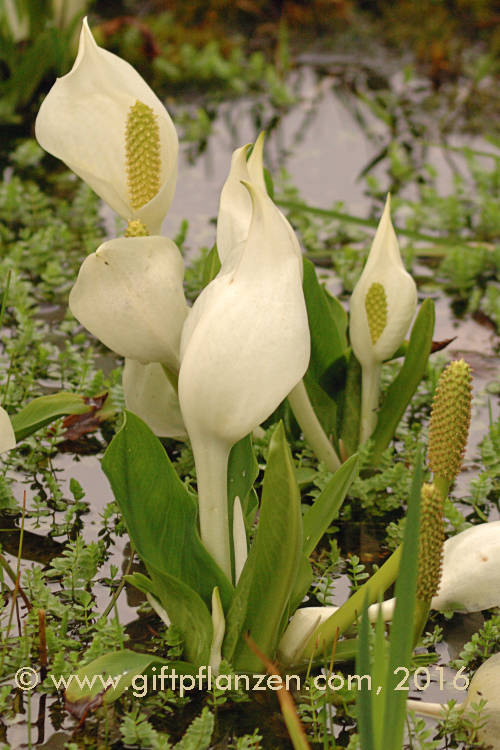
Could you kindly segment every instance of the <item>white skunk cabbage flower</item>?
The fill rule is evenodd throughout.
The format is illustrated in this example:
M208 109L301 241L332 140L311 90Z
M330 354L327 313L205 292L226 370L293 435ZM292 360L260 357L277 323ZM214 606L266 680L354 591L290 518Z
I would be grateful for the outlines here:
M179 351L181 331L188 311L183 289L184 263L177 247L170 239L159 236L117 238L104 243L83 262L69 298L70 309L79 322L108 347L120 355L143 363L158 362L175 372L179 370Z
M15 447L16 443L15 434L9 417L6 411L0 406L0 453L10 450Z
M179 440L186 440L187 436L180 409L177 393L174 388L161 365L157 363L151 363L144 365L137 361L127 358L123 369L122 380L126 408L140 417L158 437L167 437Z
M500 520L476 525L446 540L444 544L443 566L441 580L437 595L432 599L431 608L441 611L451 610L469 612L474 612L500 606Z
M379 223L368 258L360 278L353 291L350 302L350 339L356 357L362 365L374 362L382 362L391 357L402 343L416 311L417 295L415 282L403 265L397 240L390 217L390 196L388 196L383 214Z
M181 366L179 378L179 396L182 414L194 451L198 482L201 536L208 550L226 573L231 576L227 511L227 461L232 445L249 433L270 415L306 372L310 355L310 340L307 315L302 287L302 262L299 246L291 227L266 193L254 183L246 182L252 203L252 215L247 238L224 257L218 275L202 292L192 307L183 329L181 344Z
M152 234L158 234L173 197L177 174L178 140L174 126L166 109L150 88L130 64L96 45L85 18L82 28L77 58L71 71L55 83L42 104L35 125L36 138L44 149L63 161L121 216L127 220L140 219Z
M353 351L362 368L362 406L360 443L369 438L376 424L376 411L378 407L380 372L381 363L392 356L402 343L416 311L417 293L415 282L403 265L397 240L390 217L390 196L388 196L365 267L351 297L350 304L350 338Z

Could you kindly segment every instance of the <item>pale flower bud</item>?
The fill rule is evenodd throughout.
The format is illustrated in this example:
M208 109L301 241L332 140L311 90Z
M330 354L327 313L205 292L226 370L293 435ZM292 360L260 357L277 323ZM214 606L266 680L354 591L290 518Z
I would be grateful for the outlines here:
M351 297L350 306L350 337L353 350L359 362L363 365L369 365L374 362L381 362L391 357L402 343L415 313L417 301L417 292L414 280L405 269L402 261L396 236L390 218L390 196L388 196L383 214L377 229L373 243L364 269Z
M184 263L177 247L170 239L158 236L119 238L103 243L97 251L86 258L81 267L75 284L70 294L69 305L73 314L88 330L108 347L122 356L137 360L142 363L159 362L174 370L178 370L180 335L188 309L183 292Z
M177 173L178 140L174 126L165 107L142 78L131 65L115 55L97 46L85 18L82 28L77 58L71 71L55 83L42 104L36 122L35 131L38 142L46 150L63 161L121 216L128 220L138 218L147 226L151 234L158 234L173 197Z
M166 375L162 366L157 363L151 363L144 365L134 360L126 358L123 371L122 380L126 408L141 418L157 436L174 438L178 440L185 440L187 435L182 418L177 393Z

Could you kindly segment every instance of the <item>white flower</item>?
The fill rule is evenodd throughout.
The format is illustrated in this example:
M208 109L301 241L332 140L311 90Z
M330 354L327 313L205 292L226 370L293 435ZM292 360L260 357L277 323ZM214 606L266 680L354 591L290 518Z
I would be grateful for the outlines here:
M251 197L252 212L247 238L223 255L220 273L202 292L191 309L182 333L179 396L183 417L192 445L196 464L199 498L201 536L208 550L227 575L231 576L229 532L227 514L227 461L232 445L249 433L270 415L302 377L307 368L310 354L310 340L307 315L302 287L302 263L299 246L289 224L262 188L247 181L245 185ZM244 229L233 230L235 238L244 234Z
M97 251L87 257L81 267L75 284L70 294L69 305L73 314L90 332L116 353L143 363L158 362L175 371L179 369L179 348L181 331L188 310L183 291L184 263L177 247L169 238L157 236L119 238L103 243Z
M0 406L0 453L7 451L15 447L16 441L14 431L9 417L6 411Z
M247 240L222 265L218 275L202 292L190 312L182 332L179 390L181 408L190 438L195 441L197 434L210 434L232 445L247 434L268 417L301 378L307 368L310 354L310 342L307 316L301 281L302 265L290 236L288 223L267 195L252 183L245 183L253 201L252 220Z
M473 612L500 606L500 520L476 525L446 540L444 544L443 565L441 580L437 595L432 600L431 607L439 611L454 610Z
M145 224L151 234L158 234L173 197L177 172L178 139L171 119L162 103L132 66L117 56L97 46L85 19L83 23L78 54L72 69L68 74L57 80L42 104L36 121L35 132L41 147L61 159L122 217L128 220L139 219Z
M350 337L353 350L359 362L363 365L369 365L374 362L381 362L391 357L403 341L416 310L417 294L415 282L403 265L396 236L390 219L390 196L388 196L383 214L377 229L366 264L350 300Z
M144 365L137 361L126 358L122 379L126 408L140 417L158 437L170 437L179 440L187 439L187 435L182 418L177 393L165 373L161 365L157 363L152 363Z

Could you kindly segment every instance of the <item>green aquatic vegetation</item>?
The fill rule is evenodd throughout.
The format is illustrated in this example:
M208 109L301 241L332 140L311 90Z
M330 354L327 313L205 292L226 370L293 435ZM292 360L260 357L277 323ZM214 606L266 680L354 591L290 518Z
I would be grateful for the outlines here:
M493 614L484 624L479 631L473 634L471 638L463 647L458 658L454 659L452 666L457 669L464 666L471 670L475 670L491 655L497 653L500 648L500 614Z

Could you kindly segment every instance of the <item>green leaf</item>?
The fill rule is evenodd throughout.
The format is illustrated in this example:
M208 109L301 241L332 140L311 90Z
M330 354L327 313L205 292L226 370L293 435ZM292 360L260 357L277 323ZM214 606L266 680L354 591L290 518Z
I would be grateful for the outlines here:
M16 441L22 440L48 424L54 420L63 416L75 414L84 414L91 411L94 407L88 404L83 396L67 392L61 392L56 394L40 397L33 400L17 414L11 416L11 420L16 437Z
M242 636L248 631L257 645L269 658L273 657L280 635L280 627L296 578L301 555L302 539L302 525L300 505L300 495L295 476L293 460L286 441L284 428L281 422L275 429L270 444L268 461L263 484L261 510L256 536L238 583L226 620L226 635L223 646L223 654L237 670L260 672L263 666L247 645Z
M200 715L193 720L180 741L175 746L175 750L208 750L211 744L211 740L214 728L214 716L206 706Z
M325 288L318 280L314 264L304 258L303 262L304 270L303 287L311 336L311 358L304 380L311 403L327 435L336 434L337 406L335 398L343 387L345 375L345 354L347 347L346 331L347 327L347 316L342 306Z
M130 412L125 412L124 424L109 446L102 461L102 467L108 478L126 523L131 538L140 556L146 563L148 567L179 580L199 594L206 605L210 607L213 588L218 585L224 608L228 608L232 595L233 587L201 542L197 528L197 502L181 482L160 442L143 421Z
M252 444L251 436L248 435L234 445L229 456L228 471L228 517L229 529L232 530L233 526L233 509L235 496L239 497L245 519L252 512L255 494L251 494L252 488L259 471ZM234 552L231 548L231 554L233 558Z
M152 594L157 599L165 610L170 620L181 632L184 644L185 653L191 664L204 665L208 663L213 636L213 625L210 613L201 598L191 589L179 580L150 568L151 579L138 572L126 576L126 580L145 594Z
M199 666L208 664L213 636L213 626L210 612L206 605L196 591L180 579L161 571L146 563L154 588L154 592L174 625L179 629L182 635L185 654L190 663Z
M356 696L357 712L358 731L360 738L360 743L363 750L375 750L373 727L372 704L372 700L370 691L364 681ZM358 648L356 658L356 673L359 675L371 674L369 645L370 641L370 629L368 613L368 597L366 597L363 606L360 626Z
M420 446L416 457L414 474L410 491L403 543L402 561L395 586L396 606L392 622L390 639L391 643L386 683L386 704L384 716L384 750L398 750L402 746L407 694L405 690L394 690L401 679L401 673L396 670L402 667L409 668L413 644L414 622L418 561L420 516L420 505L422 478L422 450Z
M67 686L65 693L66 701L70 704L80 704L88 702L103 692L103 703L108 704L116 700L132 685L134 678L140 675L145 675L152 666L168 666L179 674L197 674L191 665L184 662L172 662L147 654L139 653L127 649L103 655L81 668L72 676L65 678ZM61 677L60 686L64 684ZM168 677L169 672L165 670Z
M304 270L303 286L311 336L311 358L308 372L318 381L326 369L335 361L344 354L347 348L346 331L347 323L346 314L342 307L326 290L318 281L314 264L305 258L303 262Z
M372 436L373 444L371 459L372 465L377 465L382 454L389 444L402 417L425 372L427 363L431 350L435 319L434 302L428 298L422 304L412 329L404 362L400 371L388 390L383 404L380 410L376 428Z
M299 567L297 575L290 599L289 616L293 615L296 609L300 606L312 583L313 579L313 570L308 558L303 553L300 558Z
M328 527L337 516L350 486L358 472L358 456L356 455L350 458L337 470L321 493L303 517L303 552L306 557L310 556Z

